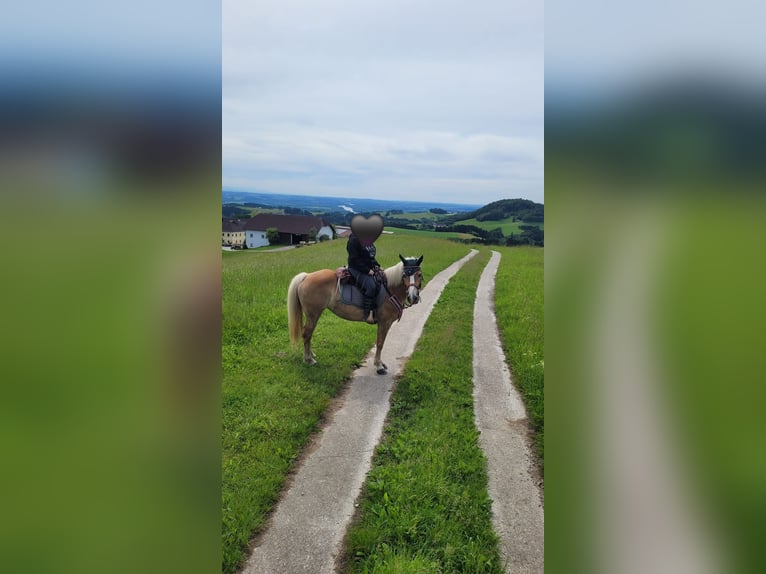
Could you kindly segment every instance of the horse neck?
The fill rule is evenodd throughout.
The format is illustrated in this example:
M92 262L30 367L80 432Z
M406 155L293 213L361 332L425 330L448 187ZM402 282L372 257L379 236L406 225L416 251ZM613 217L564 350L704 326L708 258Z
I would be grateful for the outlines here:
M399 263L385 272L388 280L388 289L391 294L396 297L402 302L403 302L406 297L407 290L403 283L403 267L401 263Z

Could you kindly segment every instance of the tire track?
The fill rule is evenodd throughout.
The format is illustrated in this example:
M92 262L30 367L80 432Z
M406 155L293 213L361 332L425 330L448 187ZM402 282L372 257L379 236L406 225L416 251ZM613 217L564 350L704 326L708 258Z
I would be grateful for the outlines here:
M475 419L480 435L479 443L488 461L489 494L492 500L493 525L500 539L500 551L507 573L544 572L544 516L542 496L534 476L534 458L532 448L527 438L527 415L520 395L513 385L499 337L493 302L495 278L501 257L499 253L494 251L480 278L475 302L473 333L474 351L473 366Z
M252 553L242 570L243 574L327 574L335 572L336 558L345 551L341 546L347 526L354 513L354 504L371 464L374 449L380 439L385 418L388 411L395 378L400 374L420 335L427 318L447 283L477 251L472 249L469 254L436 275L422 292L421 302L406 311L401 321L391 328L384 349L389 370L387 375L377 375L373 366L374 348L368 354L365 365L355 371L346 389L327 412L334 412L331 419L306 449L307 454L277 505L266 529L257 539Z

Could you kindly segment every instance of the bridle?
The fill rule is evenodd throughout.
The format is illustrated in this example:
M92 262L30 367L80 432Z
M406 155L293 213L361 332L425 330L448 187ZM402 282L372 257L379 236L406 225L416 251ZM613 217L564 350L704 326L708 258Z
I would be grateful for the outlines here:
M417 273L420 273L421 285L422 285L423 274L419 263L415 264L407 264L406 260L402 257L403 269L401 284L408 290L403 305L390 291L384 273L380 272L381 283L386 291L388 297L388 301L394 306L398 313L397 322L401 319L404 309L418 303L420 299L419 293L421 288L416 284Z
M421 272L421 283L422 281L422 273L420 265L404 265L403 269L402 282L407 289L408 295L405 301L404 308L408 308L420 301L419 300L420 296L419 297L420 288L415 282L417 273Z

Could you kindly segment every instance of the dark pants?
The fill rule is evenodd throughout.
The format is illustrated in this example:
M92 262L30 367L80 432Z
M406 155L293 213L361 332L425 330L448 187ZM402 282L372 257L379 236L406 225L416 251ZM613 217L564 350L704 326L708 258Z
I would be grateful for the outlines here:
M378 288L374 278L366 273L349 267L349 269L364 297L364 307L365 317L374 308L374 301Z

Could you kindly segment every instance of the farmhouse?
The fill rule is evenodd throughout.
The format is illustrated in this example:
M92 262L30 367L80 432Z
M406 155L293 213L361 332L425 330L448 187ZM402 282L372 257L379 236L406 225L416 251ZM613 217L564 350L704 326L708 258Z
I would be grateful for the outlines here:
M274 227L279 233L279 243L291 245L311 240L312 228L318 240L323 234L330 239L334 236L332 228L319 217L308 216L279 215L262 213L256 215L245 222L245 228L246 240L248 248L258 247L268 245L267 230Z
M245 221L238 219L223 219L222 226L222 245L230 246L233 245L242 245L245 240Z
M338 238L345 238L349 237L352 233L350 228L349 227L341 226L337 226L336 224L336 233Z

